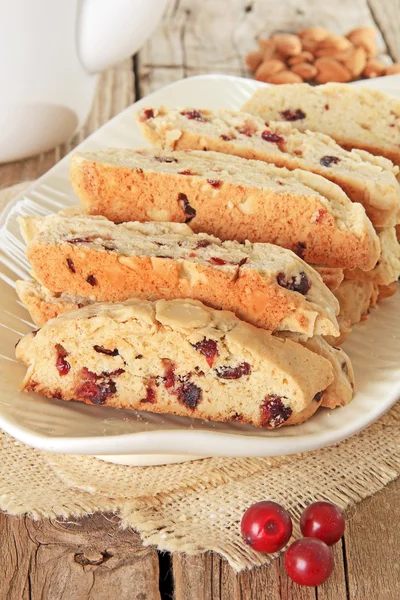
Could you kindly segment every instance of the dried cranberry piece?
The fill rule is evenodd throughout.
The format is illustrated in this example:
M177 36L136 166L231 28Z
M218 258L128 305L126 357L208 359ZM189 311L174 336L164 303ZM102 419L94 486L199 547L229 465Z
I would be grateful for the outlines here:
M64 376L67 375L71 368L71 366L69 362L65 360L68 355L68 353L64 347L60 344L56 344L55 346L57 354L56 367L58 371L60 376Z
M121 368L120 368L113 371L103 371L101 375L104 377L110 378L108 377L118 376L126 372L125 371L125 370Z
M321 391L317 393L316 393L313 399L314 401L318 402L322 399L324 392L325 391Z
M173 163L173 162L177 163L179 161L175 158L171 157L154 157L155 160L161 163Z
M265 399L261 407L261 425L264 427L277 428L288 420L292 414L292 410L289 406L285 406L281 399L285 398L274 394L270 394Z
M280 286L292 291L293 291L306 295L311 287L311 282L307 276L304 272L300 272L298 275L293 277L289 280L287 279L285 274L281 272L277 276L277 281Z
M189 169L185 169L187 170L179 171L178 174L185 175L191 175L193 174L191 170Z
M196 350L203 355L204 355L209 366L212 367L217 353L217 342L210 339L204 338L203 340L194 344L193 345Z
M261 135L262 139L269 142L276 143L282 143L286 140L280 135L276 133L265 130Z
M115 356L119 355L119 353L118 349L115 348L114 350L107 349L102 346L98 345L94 345L93 347L96 352L105 354L111 356Z
M248 259L248 257L246 257L242 259L238 262L240 263L237 263L239 267L240 267L247 263Z
M182 110L181 115L185 116L190 120L196 120L200 122L205 122L205 119L202 113L195 109L193 110L187 111L183 111Z
M72 273L76 273L76 269L73 260L71 258L67 258L66 261L69 269Z
M195 409L199 403L201 399L202 391L199 387L192 383L184 383L177 391L179 401L183 403L186 407L191 409Z
M106 381L95 383L92 381L86 381L77 388L76 393L77 397L84 398L82 399L88 400L93 404L103 404L107 401L108 397L116 393L116 386L115 382L111 381Z
M154 118L154 110L152 109L144 109L141 114L140 119L141 123L142 122L146 121L152 118Z
M216 188L220 188L222 184L222 181L218 180L207 179L208 183L213 187Z
M58 390L53 393L52 397L56 399L62 399L62 394L60 390Z
M325 215L326 213L327 215L327 210L323 209L319 209L317 212L317 214L314 220L315 223L317 224L321 222Z
M221 134L220 137L222 139L225 141L231 141L236 138L233 137L235 136L231 136L226 134Z
M164 371L164 387L167 389L173 388L175 384L175 374L176 364L171 361L167 359L165 359L161 360Z
M208 247L212 243L208 240L204 239L196 243L195 249Z
M251 373L251 368L249 363L245 362L239 364L239 365L235 367L227 366L222 366L216 369L216 373L219 378L226 379L237 379L242 377Z
M90 274L87 278L86 282L87 281L91 286L96 286L98 283L96 277L92 274Z
M67 240L66 241L66 242L71 244L84 243L89 243L93 241L93 237L76 237L78 238L74 238Z
M286 120L289 121L294 121L304 119L307 115L300 109L293 111L289 109L281 112L282 117Z
M217 257L212 257L207 261L213 264L221 266L227 264L227 261L221 258Z
M143 399L139 401L142 403L156 403L156 391L154 385L154 380L151 380L147 386L146 389L146 397Z
M187 197L184 193L179 193L178 198L178 202L182 207L185 213L188 217L185 221L187 223L191 221L196 215L196 210L191 206Z
M325 155L327 156L323 156L320 160L320 164L325 167L330 167L332 163L333 164L338 164L338 161L339 163L341 159L337 157L333 156Z
M298 242L295 247L293 251L294 251L296 255L303 259L305 252L307 248L306 244L302 242Z

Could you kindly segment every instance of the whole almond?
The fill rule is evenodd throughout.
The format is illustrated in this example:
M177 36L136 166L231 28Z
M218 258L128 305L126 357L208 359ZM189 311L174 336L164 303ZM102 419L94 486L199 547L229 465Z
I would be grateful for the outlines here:
M263 61L263 52L260 50L249 52L245 59L245 62L248 68L253 72L255 72L259 66Z
M400 63L394 63L394 64L387 66L387 68L385 70L385 75L391 75L400 73Z
M330 82L339 82L346 83L352 80L350 71L340 63L336 60L331 58L320 58L315 61L315 67L317 68L318 72L315 78L317 82L322 84Z
M297 64L305 62L312 63L314 62L314 57L312 53L310 52L304 51L299 54L300 55L290 57L287 62L289 66L293 66Z
M291 34L276 34L272 36L272 40L274 41L277 52L284 58L300 54L302 47L300 39L297 35Z
M317 72L317 68L312 64L305 62L299 63L291 67L291 71L296 74L300 76L304 80L308 80L312 79L316 76Z
M328 29L321 27L309 27L299 31L298 35L301 39L306 38L313 40L317 42L322 40L331 35L331 33Z
M352 47L352 42L348 39L343 36L336 35L332 35L322 40L318 44L318 50L322 49L327 48L338 50L346 50Z
M343 65L349 70L353 78L358 78L364 70L366 66L367 62L367 55L365 49L362 47L358 47L354 51L349 58L343 61Z
M318 46L319 42L311 38L304 38L300 41L302 41L302 50L314 54Z
M387 67L388 66L378 60L375 59L373 60L368 61L364 69L363 74L365 77L370 78L378 77L384 74L385 71Z
M353 36L359 36L360 34L364 37L369 37L373 39L375 39L376 35L376 29L372 27L358 27L360 28L355 28L350 31L346 34L346 36L349 40Z
M351 47L343 50L338 48L332 47L318 48L313 52L316 58L328 57L333 58L342 62L346 60L353 54L355 48L352 44Z
M368 34L362 32L356 33L358 32L352 34L348 34L348 39L354 46L359 47L363 47L367 53L368 57L372 57L376 56L377 52L377 45L375 39Z
M290 71L286 70L270 75L266 81L269 83L276 84L299 83L303 82L302 78L298 75Z
M265 82L270 80L266 79L274 74L286 69L286 65L281 61L277 59L267 59L262 62L258 68L255 74L255 79Z
M260 49L263 54L264 61L268 58L277 57L279 57L275 47L275 42L272 40L268 38L269 39L258 39L257 41Z

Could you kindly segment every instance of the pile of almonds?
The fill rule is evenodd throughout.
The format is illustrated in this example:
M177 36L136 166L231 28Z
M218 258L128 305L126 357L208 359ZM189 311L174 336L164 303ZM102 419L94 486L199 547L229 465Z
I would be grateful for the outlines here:
M351 30L346 36L335 35L326 28L318 27L310 27L300 31L296 34L282 33L275 34L268 38L258 40L259 49L248 54L246 58L246 63L249 69L255 73L255 79L261 81L275 84L308 82L322 84L329 82L340 82L344 83L361 78L369 78L400 73L400 63L387 65L377 59L376 29L369 27L363 27Z

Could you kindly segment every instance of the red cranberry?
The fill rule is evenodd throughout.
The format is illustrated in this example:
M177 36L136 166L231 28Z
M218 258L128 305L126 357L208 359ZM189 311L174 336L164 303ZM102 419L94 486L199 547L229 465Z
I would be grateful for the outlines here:
M167 359L163 359L162 361L162 365L164 370L164 385L166 389L168 389L174 387L175 383L175 373L176 365L171 361Z
M73 273L77 272L73 261L71 258L67 258L66 260L69 270Z
M338 542L344 533L345 527L345 519L342 510L338 507L328 502L320 501L308 506L302 513L300 521L300 526L302 534L306 537L317 538L330 546Z
M142 403L152 403L152 404L156 403L156 391L154 387L154 381L150 381L150 382L146 388L146 397L139 401Z
M277 276L277 281L280 286L291 291L293 291L306 295L311 287L311 282L303 271L298 274L299 275L292 277L289 281L284 273L279 273Z
M107 349L102 346L98 345L94 345L93 348L96 352L105 354L111 356L115 356L119 355L119 353L118 349L110 350L112 349Z
M210 185L215 188L220 188L222 184L223 183L219 180L215 180L209 179L207 180Z
M96 286L98 283L96 277L92 274L90 274L87 278L86 282L87 281L91 286Z
M141 123L142 122L146 121L152 118L154 118L154 110L152 109L144 109L141 114L140 119Z
M280 396L274 394L270 394L265 399L261 407L261 426L266 427L275 428L280 426L288 420L292 414L292 410L289 406L285 406Z
M286 140L280 135L276 133L265 130L261 135L262 138L266 141L274 143L282 143Z
M212 367L216 356L218 352L217 351L217 342L210 339L204 338L203 340L194 344L194 348L200 353L205 356L207 362L210 367Z
M333 164L337 164L340 160L340 158L334 156L330 156L326 155L328 156L323 156L320 160L320 164L325 167L330 167L332 163Z
M300 109L293 111L289 109L281 112L282 117L286 120L289 121L294 121L304 119L307 115Z
M181 115L185 116L190 120L196 120L202 122L206 121L203 115L200 111L199 111L195 109L188 111L183 111L182 110Z
M221 266L227 264L227 261L221 258L217 257L212 257L207 261L213 264Z
M179 193L178 196L178 202L181 206L182 207L184 212L187 216L188 218L184 221L187 223L191 221L196 215L196 210L191 206L187 197L184 193Z
M208 247L212 243L208 240L204 239L196 243L195 249Z
M244 542L257 552L268 553L278 552L287 544L292 534L292 522L289 513L281 506L277 503L270 501L263 501L252 505L247 509L242 518L241 525L241 531Z
M293 542L286 552L284 557L285 567L287 574L295 583L305 586L319 586L327 580L333 571L334 565L332 549L319 539L311 538L307 537Z
M242 377L251 373L251 368L249 363L245 362L239 364L239 365L235 367L227 366L222 366L216 369L216 374L219 378L226 379L237 379Z
M191 409L195 409L199 403L201 399L202 390L194 384L185 382L178 390L178 399L187 407Z
M67 240L66 241L66 242L71 244L84 243L90 243L93 241L93 237L77 237L79 238L75 238Z
M327 214L327 210L323 209L319 209L317 212L317 214L314 220L314 222L318 224L319 223L323 220L324 216Z
M185 175L191 175L193 174L191 170L187 169L186 170L178 171L178 174Z
M107 400L108 397L116 393L116 386L115 382L111 381L105 381L97 383L91 381L87 381L80 385L76 391L77 396L89 401L93 404L104 404Z
M55 348L57 353L56 366L60 376L64 376L68 374L71 368L70 363L66 359L68 353L62 345L56 344Z
M232 141L232 139L235 139L234 136L229 135L225 134L221 134L220 137L222 140L227 141Z

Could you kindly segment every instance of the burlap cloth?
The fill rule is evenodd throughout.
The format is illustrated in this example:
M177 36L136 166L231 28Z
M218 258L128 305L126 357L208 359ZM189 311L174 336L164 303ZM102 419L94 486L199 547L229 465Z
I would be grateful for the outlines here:
M27 514L36 519L86 515L99 511L120 514L122 526L140 531L144 545L154 545L161 550L186 552L192 554L212 550L224 556L236 571L270 562L273 557L258 555L243 544L240 535L240 518L250 504L263 499L271 499L281 503L289 509L296 524L303 507L314 500L330 500L345 509L378 491L398 476L400 469L400 449L399 438L400 406L396 405L388 414L363 432L335 446L297 456L242 459L212 458L175 465L152 467L129 467L109 464L93 457L51 454L27 447L0 430L0 509L15 515ZM0 207L26 185L22 184L0 192ZM107 102L117 90L107 90Z

